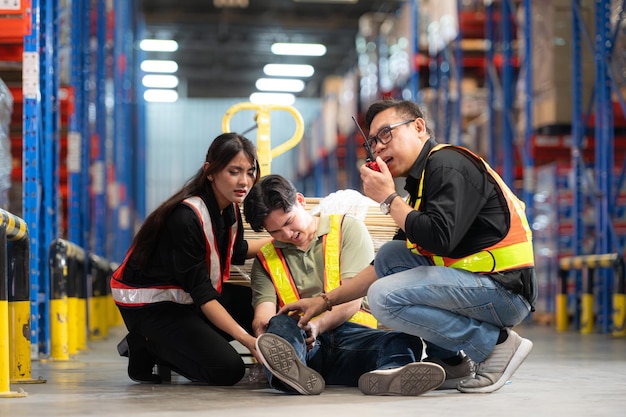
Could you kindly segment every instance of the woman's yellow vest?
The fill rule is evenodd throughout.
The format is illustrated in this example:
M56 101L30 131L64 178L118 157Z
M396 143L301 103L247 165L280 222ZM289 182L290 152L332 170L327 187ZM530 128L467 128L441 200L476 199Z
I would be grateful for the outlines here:
M276 248L272 241L262 247L258 255L262 265L271 278L277 293L280 306L299 300L300 296L281 250ZM323 249L325 261L324 276L324 287L326 293L340 286L340 270L341 226L343 215L330 215L331 226L329 233L323 236ZM371 313L362 309L348 320L357 323L373 328L377 328L377 321Z
M524 212L525 208L524 203L518 199L500 177L482 158L467 150L463 149L467 153L481 162L485 167L487 171L496 181L502 191L507 202L510 219L510 228L506 236L499 242L476 253L460 258L453 258L438 256L418 246L407 239L407 247L417 254L430 257L435 265L462 269L476 273L491 273L534 266L534 261L532 241L532 234ZM414 205L415 210L419 210L424 182L424 172L422 172L418 190L418 197ZM452 145L441 144L436 146L430 151L429 155L447 146Z

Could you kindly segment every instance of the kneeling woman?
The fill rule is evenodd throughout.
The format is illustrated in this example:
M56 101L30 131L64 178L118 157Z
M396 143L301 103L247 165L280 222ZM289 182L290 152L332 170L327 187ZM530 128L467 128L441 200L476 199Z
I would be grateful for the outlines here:
M257 356L251 325L253 316L250 288L226 284L231 264L243 264L246 258L253 257L267 240L245 241L239 206L258 179L259 167L254 144L241 135L226 133L217 137L211 144L201 169L184 186L149 215L136 235L123 263L113 274L110 289L130 334L117 346L120 354L129 356L128 374L133 381L144 383L161 383L161 378L152 372L155 364L164 365L191 380L216 385L234 385L244 376L245 365L240 355L228 341L236 339Z

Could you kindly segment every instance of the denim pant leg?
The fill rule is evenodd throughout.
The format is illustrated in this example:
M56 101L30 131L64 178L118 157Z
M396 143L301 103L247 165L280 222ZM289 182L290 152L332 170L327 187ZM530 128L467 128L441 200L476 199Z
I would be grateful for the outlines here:
M307 363L307 350L305 340L306 335L304 331L297 326L298 320L284 314L274 316L270 320L266 333L271 333L280 336L292 345L299 360L305 364ZM278 380L274 380L273 375L264 367L265 373L268 379L269 385L274 388L282 391L295 392L295 391Z
M475 362L482 362L493 350L501 328L513 326L520 323L529 313L531 307L522 296L513 294L488 277L455 268L432 266L429 259L409 252L403 241L392 241L384 244L376 255L375 267L377 275L382 278L375 282L368 291L368 299L372 312L381 323L393 329L421 337L429 343L451 352L462 350Z
M351 322L346 322L336 328L318 336L319 349L315 352L309 354L308 366L320 372L328 385L334 385L357 386L359 377L363 374L373 370L399 367L420 360L422 355L423 346L421 338L400 332L373 329Z

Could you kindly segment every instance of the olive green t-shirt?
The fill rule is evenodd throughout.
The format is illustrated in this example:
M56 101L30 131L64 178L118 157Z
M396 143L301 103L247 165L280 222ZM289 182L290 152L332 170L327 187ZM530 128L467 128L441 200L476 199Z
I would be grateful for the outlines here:
M330 232L330 216L321 214L316 237L306 250L302 250L289 243L274 241L275 246L283 251L286 263L289 267L295 284L301 298L315 297L324 291L324 269L323 236ZM369 265L374 257L374 247L364 222L346 214L342 222L340 260L340 276L342 280L352 277ZM252 303L254 307L263 302L272 302L277 304L277 297L274 285L270 277L264 269L257 257L251 269L251 285L253 296Z

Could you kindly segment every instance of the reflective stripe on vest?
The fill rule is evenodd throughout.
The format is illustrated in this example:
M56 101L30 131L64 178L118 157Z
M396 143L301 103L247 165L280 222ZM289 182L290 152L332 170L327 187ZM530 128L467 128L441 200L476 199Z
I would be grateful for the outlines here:
M261 249L258 255L260 261L266 271L272 280L277 293L280 306L299 300L300 298L291 273L286 263L281 250L276 248L272 241L264 245ZM325 292L329 292L340 285L340 277L339 264L341 240L341 226L343 215L330 215L331 226L329 233L323 237L323 245L325 265L324 272L324 284ZM373 328L377 328L377 322L372 314L363 310L360 310L348 320L360 324Z
M131 247L119 268L115 270L110 281L111 293L113 300L117 305L129 307L138 307L153 303L164 302L174 302L180 304L194 304L190 295L180 287L173 285L164 285L149 287L137 287L129 285L121 281L127 262L133 251L133 247Z
M209 211L201 197L196 196L185 199L183 202L195 211L201 223L204 233L207 250L206 261L209 271L210 280L214 288L221 293L222 289L222 282L228 281L230 274L230 260L232 256L237 229L239 221L238 208L234 205L235 213L237 220L233 226L229 227L229 238L226 257L226 261L223 274L221 272L221 266L220 257L217 249L217 244Z
M430 257L435 265L456 268L478 273L489 273L534 266L534 259L532 241L532 234L524 212L524 203L518 199L495 171L481 158L470 151L462 149L482 163L491 177L495 180L502 191L507 202L509 212L510 228L505 237L495 244L481 251L462 258L453 258L437 256L421 248L407 239L407 247L417 254ZM424 172L422 172L418 192L418 197L415 202L414 209L419 211L424 181ZM451 145L445 144L436 145L430 152L429 156L434 152Z
M127 306L140 306L153 303L164 302L172 302L180 304L193 304L193 301L189 293L185 292L181 287L169 286L145 288L130 287L116 280L111 280L111 291L112 297L118 305Z

